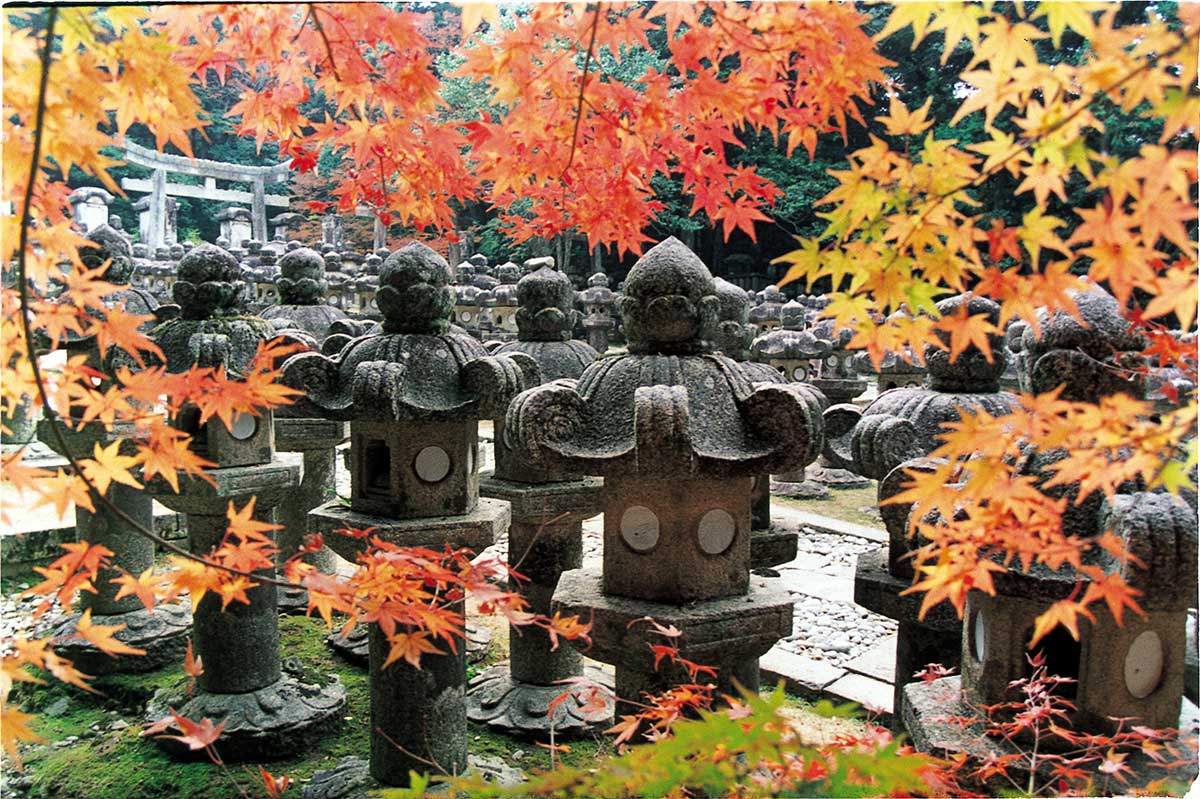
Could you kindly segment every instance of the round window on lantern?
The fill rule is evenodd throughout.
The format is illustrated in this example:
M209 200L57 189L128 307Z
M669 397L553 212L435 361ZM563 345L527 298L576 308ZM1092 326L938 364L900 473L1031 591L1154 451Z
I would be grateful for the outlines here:
M257 429L257 419L254 415L245 413L236 413L232 419L232 424L230 428L230 433L232 437L238 440L244 440L248 439L254 435Z
M1127 689L1132 696L1139 699L1147 697L1157 689L1161 681L1164 664L1164 654L1162 641L1157 632L1151 630L1142 633L1136 637L1126 653L1124 664L1124 680Z
M626 509L621 518L620 525L620 532L622 539L629 547L638 552L644 552L651 549L656 545L660 535L660 525L658 517L648 508L637 504Z
M441 481L450 473L450 456L444 449L434 446L427 446L419 451L414 460L414 470L420 480L429 483L435 483Z

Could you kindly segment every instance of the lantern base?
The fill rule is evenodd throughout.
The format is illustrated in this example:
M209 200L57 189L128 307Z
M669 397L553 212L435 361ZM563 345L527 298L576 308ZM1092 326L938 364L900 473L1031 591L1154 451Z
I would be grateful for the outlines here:
M983 717L983 711L967 703L960 676L951 676L925 683L919 682L905 686L902 707L903 721L915 750L948 759L963 755L976 764L1017 756L1017 762L1008 771L1008 777L1021 785L1028 780L1029 772L1020 768L1020 762L1029 760L1014 743L986 734L986 724L980 721L964 721ZM1139 750L1129 752L1123 763L1130 769L1123 773L1126 782L1112 784L1112 788L1119 789L1120 785L1141 786L1167 777L1188 784L1195 780L1198 772L1196 760L1170 768L1154 763ZM1184 698L1178 727L1183 735L1195 734L1200 725L1200 709ZM985 795L998 795L1012 791L1012 784L1001 776L991 781L963 788L973 788ZM1054 777L1049 767L1053 761L1043 760L1036 779L1039 783L1052 781ZM965 775L971 772L969 765L958 773Z
M469 682L467 697L467 718L507 732L548 738L552 728L556 738L577 736L596 728L611 726L613 713L611 676L595 666L585 667L584 678L600 686L605 696L604 709L593 712L584 711L581 701L573 694L550 709L555 699L572 690L574 686L565 684L536 685L515 680L512 676L509 663L505 661L495 665Z
M195 721L209 719L225 725L215 746L223 760L252 761L286 757L304 750L314 739L327 732L346 704L346 688L335 678L324 686L304 683L292 675L285 674L274 683L258 690L240 694L225 694L196 691L190 699L183 684L157 693L147 708L147 723L154 723L169 715L171 707L183 717ZM174 757L182 759L206 757L203 751L194 751L181 741L158 737L156 743ZM173 723L162 734L181 734Z
M153 612L140 608L125 613L93 615L92 624L109 626L125 625L112 636L123 644L146 651L144 655L110 656L87 640L72 636L79 616L72 616L56 631L55 636L64 638L55 648L55 652L69 659L74 667L87 674L95 676L120 673L143 673L181 662L184 658L191 629L191 612L185 603L163 603L155 606Z

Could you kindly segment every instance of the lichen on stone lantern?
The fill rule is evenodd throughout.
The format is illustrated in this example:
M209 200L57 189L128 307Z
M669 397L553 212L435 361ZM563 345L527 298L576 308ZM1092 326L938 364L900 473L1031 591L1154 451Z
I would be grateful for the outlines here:
M554 597L557 608L595 619L591 657L616 664L618 696L635 701L642 690L676 682L679 674L656 674L648 642L653 636L626 625L645 614L681 629L680 652L696 662L720 665L723 686L735 678L753 688L757 683L757 658L780 638L790 634L792 609L789 598L750 578L750 477L793 467L810 444L815 425L805 402L787 387L750 383L734 360L713 353L718 303L711 273L687 247L672 237L649 250L630 271L621 301L630 354L604 358L588 367L576 385L554 382L520 394L507 411L505 441L541 468L605 477L603 569L565 572Z

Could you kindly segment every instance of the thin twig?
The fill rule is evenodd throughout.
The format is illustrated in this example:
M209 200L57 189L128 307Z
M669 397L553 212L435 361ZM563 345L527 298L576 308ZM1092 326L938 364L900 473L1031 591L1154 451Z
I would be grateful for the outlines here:
M594 51L602 3L598 2L595 7L588 46L585 56L573 128L572 143L568 160L560 175L560 180L565 177L573 162L577 144L578 131L583 113L583 107L586 84Z

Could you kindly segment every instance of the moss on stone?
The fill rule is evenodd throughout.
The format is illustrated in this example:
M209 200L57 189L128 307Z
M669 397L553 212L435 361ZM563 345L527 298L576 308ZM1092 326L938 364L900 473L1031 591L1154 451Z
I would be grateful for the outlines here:
M14 696L26 711L38 714L33 729L51 742L79 735L75 744L55 748L51 745L27 747L23 753L30 784L27 796L48 799L148 799L160 797L186 797L190 799L227 799L238 794L229 780L234 780L252 796L261 795L255 765L248 764L250 772L232 763L225 770L207 761L183 762L170 759L149 740L139 737L145 703L156 690L177 684L183 677L179 666L147 674L112 676L95 681L101 695L91 695L50 680L45 686L18 684ZM369 695L366 672L341 660L323 644L327 629L321 620L286 615L280 619L280 647L283 658L299 658L307 675L337 675L347 690L348 702L342 721L303 755L264 764L272 774L287 774L300 782L350 756L366 757L369 751ZM469 724L468 739L472 754L502 757L508 764L529 771L549 769L550 752L533 741L506 737L481 725ZM599 734L566 742L571 751L559 755L561 762L578 766L594 765L612 751L611 738ZM118 719L130 725L121 731L106 728ZM61 715L47 716L44 712L56 704Z

